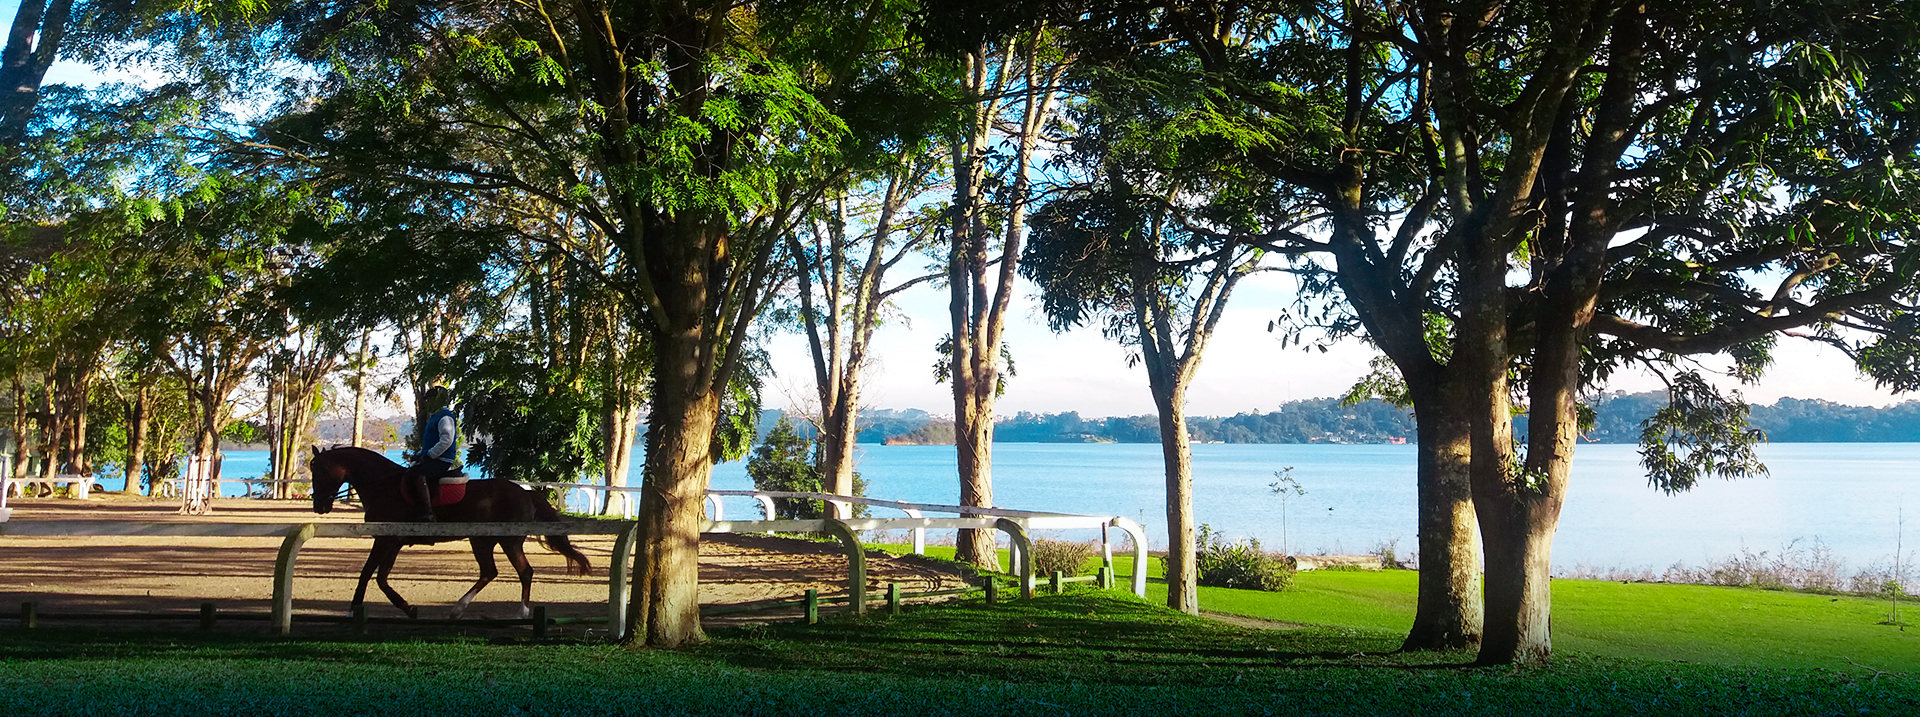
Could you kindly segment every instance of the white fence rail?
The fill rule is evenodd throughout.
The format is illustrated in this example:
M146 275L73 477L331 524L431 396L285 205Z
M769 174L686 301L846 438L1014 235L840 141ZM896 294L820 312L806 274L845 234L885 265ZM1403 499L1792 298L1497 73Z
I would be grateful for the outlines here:
M1134 567L1130 588L1137 596L1145 597L1147 550L1144 526L1124 516L1099 516L1006 509L916 503L822 493L773 491L711 490L707 492L708 518L713 521L725 522L724 497L753 497L764 517L752 524L770 524L775 522L775 498L822 500L834 506L837 519L846 520L851 503L895 509L906 514L906 519L850 520L846 522L857 530L910 530L913 554L925 555L925 530L932 529L995 527L991 525L953 525L926 523L924 513L951 513L964 517L1013 518L1026 530L1099 529L1103 567L1113 568L1111 529L1120 529L1133 545ZM595 505L606 506L605 514L631 519L637 514L636 487L550 482L525 482L525 486L583 491ZM1010 546L1011 572L1019 573L1027 556L1025 546ZM825 532L817 529L761 528L765 532ZM753 532L745 529L712 532ZM613 511L616 500L622 507Z

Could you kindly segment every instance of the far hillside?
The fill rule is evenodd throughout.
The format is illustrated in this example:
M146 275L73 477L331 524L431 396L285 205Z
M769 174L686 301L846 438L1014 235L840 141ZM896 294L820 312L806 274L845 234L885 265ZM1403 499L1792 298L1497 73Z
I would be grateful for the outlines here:
M1271 413L1250 412L1224 417L1188 417L1190 435L1195 442L1253 444L1393 444L1417 442L1411 411L1376 400L1346 406L1334 397L1286 402ZM1920 442L1920 401L1911 401L1883 408L1852 406L1816 399L1783 398L1771 405L1752 405L1751 422L1773 442ZM1071 411L1058 413L1019 413L996 423L996 442L1063 443L1158 443L1158 419L1152 415L1088 418ZM918 445L951 445L954 437L948 420L918 409L878 409L861 413L858 442ZM1667 402L1664 392L1612 392L1595 400L1596 423L1583 437L1590 443L1637 443L1643 422ZM760 428L763 435L783 413L766 410ZM811 435L812 427L800 416L789 417L803 435ZM1516 420L1516 432L1525 433L1525 419Z

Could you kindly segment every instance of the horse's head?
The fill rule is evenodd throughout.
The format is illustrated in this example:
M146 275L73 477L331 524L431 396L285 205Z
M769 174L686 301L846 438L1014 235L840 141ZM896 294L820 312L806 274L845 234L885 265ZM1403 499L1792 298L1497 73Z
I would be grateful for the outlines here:
M330 451L323 451L316 445L309 467L312 478L313 512L320 514L329 513L348 478L348 468L339 456Z

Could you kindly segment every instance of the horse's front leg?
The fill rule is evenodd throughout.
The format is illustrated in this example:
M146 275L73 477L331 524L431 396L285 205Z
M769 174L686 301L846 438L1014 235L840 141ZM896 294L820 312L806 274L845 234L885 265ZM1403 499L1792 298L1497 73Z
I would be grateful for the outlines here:
M479 579L466 594L457 601L449 617L458 619L471 602L484 587L497 577L498 571L492 554L496 539L476 537L471 539L472 550L480 571Z
M359 577L355 593L349 607L349 615L363 604L368 585L382 561L382 555L385 548L384 542L386 538L375 538L374 542Z
M533 570L524 551L525 536L500 539L500 547L517 572L522 587L521 620L531 616L531 589Z
M398 538L380 537L376 539L375 554L381 558L376 567L377 585L389 599L391 603L410 618L418 618L418 609L410 606L389 583L390 572L403 545ZM369 562L373 562L372 555ZM382 542L386 544L383 549Z

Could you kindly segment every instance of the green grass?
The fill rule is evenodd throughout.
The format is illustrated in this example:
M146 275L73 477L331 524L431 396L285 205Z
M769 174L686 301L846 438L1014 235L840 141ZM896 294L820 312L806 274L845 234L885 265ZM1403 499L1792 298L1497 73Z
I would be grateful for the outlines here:
M1889 618L1889 603L1879 599L1741 588L1580 580L1554 580L1553 637L1556 650L1584 652L1602 656L1697 662L1734 666L1888 670L1920 672L1920 608L1908 630L1879 623ZM1295 588L1282 594L1200 587L1202 609L1284 621L1344 627L1404 636L1415 613L1416 575L1413 571L1314 571L1297 574ZM1149 583L1149 600L1164 602L1164 583ZM1119 575L1130 575L1130 559L1115 559ZM1148 575L1159 578L1159 559L1154 559Z
M1756 589L1582 580L1555 580L1552 635L1556 649L1611 657L1696 662L1732 666L1886 670L1920 673L1920 605L1916 605L1911 630L1880 624L1890 616L1886 600ZM1414 618L1417 574L1411 571L1314 571L1297 574L1294 589L1279 593L1201 587L1200 604L1206 610L1290 622L1363 630L1394 638L1404 636ZM1165 602L1161 560L1149 560L1148 600L1156 605ZM1132 573L1131 556L1114 557L1121 586Z
M1796 714L1813 715L1900 714L1920 695L1920 679L1863 672L1716 666L1614 658L1570 651L1549 667L1523 670L1464 667L1462 653L1394 654L1397 636L1381 631L1326 627L1291 630L1249 630L1180 615L1118 593L1086 590L993 607L974 601L911 610L902 616L720 630L709 644L677 651L637 650L597 644L523 644L450 638L389 642L307 636L289 640L229 634L111 632L70 629L8 630L0 641L0 711L6 714L415 715L724 714L939 715L1012 714L1437 714Z

